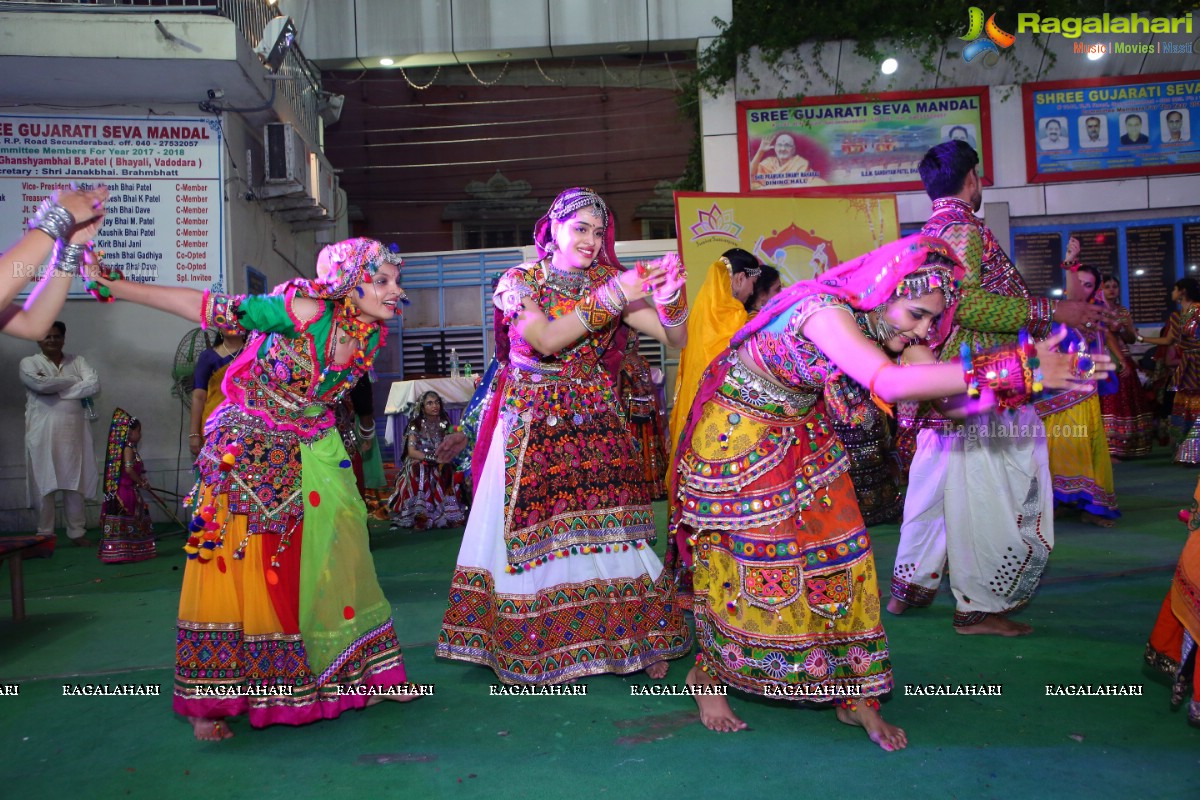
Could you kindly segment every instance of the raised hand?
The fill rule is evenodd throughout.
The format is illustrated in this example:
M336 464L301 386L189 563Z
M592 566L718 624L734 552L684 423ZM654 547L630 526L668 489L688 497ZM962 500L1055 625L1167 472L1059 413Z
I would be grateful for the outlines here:
M687 273L682 261L676 252L669 252L655 262L661 267L664 273L664 279L654 291L654 299L656 304L672 300L679 291L686 287Z
M1074 237L1070 237L1067 247L1065 261L1069 263L1077 261L1081 249L1081 245L1078 239Z
M1052 336L1036 345L1044 387L1050 389L1070 389L1106 378L1115 368L1112 359L1106 354L1093 354L1086 352L1061 352L1057 349L1066 336L1068 331L1060 326Z

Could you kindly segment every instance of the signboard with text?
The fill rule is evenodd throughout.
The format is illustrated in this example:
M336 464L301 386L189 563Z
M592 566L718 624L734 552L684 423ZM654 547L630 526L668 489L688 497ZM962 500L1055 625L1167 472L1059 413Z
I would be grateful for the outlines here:
M991 172L989 98L987 86L952 89L829 97L807 97L800 101L745 101L737 103L740 172L742 191L803 190L805 194L844 195L847 189L888 191L919 190L923 188L917 168L921 159L932 146L951 139L963 139L981 154L980 172L989 184Z
M223 235L221 128L212 118L152 117L75 117L0 115L0 226L10 241L20 234L40 203L54 191L71 183L106 184L110 191L106 220L96 240L106 264L119 268L129 280L202 289L223 287L225 281ZM81 283L73 288L71 297L84 297Z
M1086 179L1200 172L1200 139L1195 138L1192 126L1200 123L1200 72L1162 75L1129 76L1028 84L1022 87L1025 112L1027 168L1029 182L1073 181Z

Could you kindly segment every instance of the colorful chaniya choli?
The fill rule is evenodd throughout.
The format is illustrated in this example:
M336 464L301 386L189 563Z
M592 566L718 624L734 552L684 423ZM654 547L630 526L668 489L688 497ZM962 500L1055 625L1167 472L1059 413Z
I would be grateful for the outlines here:
M1111 458L1102 419L1099 391L1111 394L1116 387L1115 376L1103 382L1060 392L1049 392L1035 403L1035 410L1045 425L1055 503L1074 508L1108 519L1120 518L1115 491ZM1094 338L1071 329L1060 347L1066 348L1072 346L1082 349L1090 344L1092 353L1102 351L1104 347Z
M378 585L368 544L365 511L332 408L369 367L381 342L381 327L373 325L364 350L348 364L333 363L342 306L326 300L324 312L305 322L293 313L294 288L283 294L261 297L206 296L205 323L225 330L251 333L244 351L229 367L223 384L227 398L206 423L205 444L196 462L199 473L178 622L175 710L183 715L216 718L248 712L252 725L302 724L366 705L365 687L397 686L405 682L405 669L391 618L391 607Z
M1194 304L1180 314L1173 314L1170 320L1168 334L1175 340L1180 360L1175 372L1174 384L1175 394L1171 412L1171 422L1179 443L1174 462L1189 465L1200 465L1200 387L1200 304Z
M552 684L592 674L632 672L686 652L691 640L672 590L651 547L655 540L654 519L642 466L601 357L616 336L617 322L590 334L550 357L539 354L511 327L522 299L533 298L551 320L571 313L584 294L617 273L603 264L573 277L554 273L545 262L512 268L501 279L494 294L510 341L509 361L500 371L480 432L475 493L436 650L439 656L489 665L505 683Z
M831 307L852 310L836 297L818 294L808 297L712 365L698 395L680 446L681 460L671 532L690 534L694 564L695 612L701 667L725 684L753 694L779 696L827 703L849 694L880 695L890 690L893 682L887 639L880 621L880 603L871 545L849 476L850 460L831 423L834 417L848 425L861 423L869 398L798 331L814 312ZM745 358L773 381L766 381L747 366Z

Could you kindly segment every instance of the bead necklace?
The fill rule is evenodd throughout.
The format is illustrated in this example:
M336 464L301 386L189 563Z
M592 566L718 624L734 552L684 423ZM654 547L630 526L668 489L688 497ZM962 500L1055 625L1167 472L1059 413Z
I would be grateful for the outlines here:
M590 287L590 269L562 271L554 268L551 260L548 256L541 262L544 285L566 297L577 301L581 299Z
M376 326L376 322L365 322L355 315L346 304L335 306L334 319L336 326L346 333L338 339L342 343L346 343L351 337L365 343Z

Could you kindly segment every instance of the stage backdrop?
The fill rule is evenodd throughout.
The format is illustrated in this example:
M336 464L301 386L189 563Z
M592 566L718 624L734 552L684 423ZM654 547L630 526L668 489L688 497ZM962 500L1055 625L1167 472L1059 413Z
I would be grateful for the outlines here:
M895 197L891 195L825 197L802 197L767 194L680 193L675 195L679 248L689 272L688 291L693 298L703 282L709 265L730 248L739 247L780 270L785 285L804 280L900 237Z
M742 191L805 190L805 195L845 195L849 187L870 191L923 190L916 166L930 147L956 137L970 143L981 155L980 173L987 185L992 181L988 86L951 89L826 97L807 97L802 100L745 101L737 103L741 185ZM791 141L775 147L778 137L786 136Z

